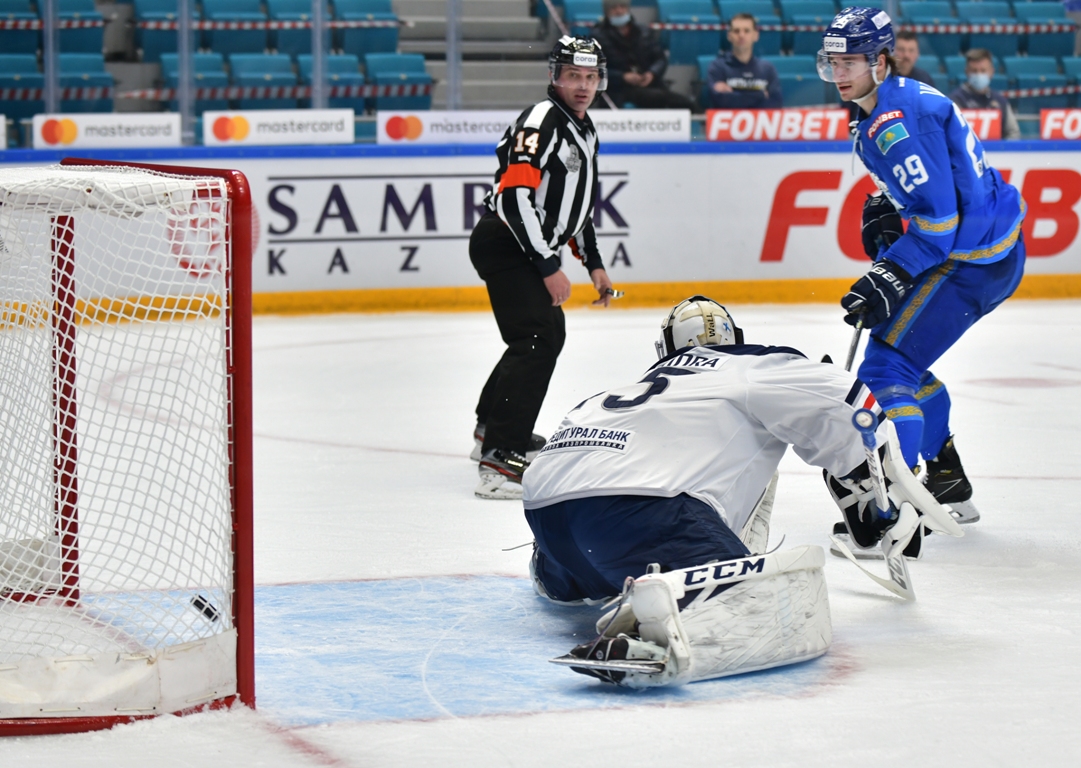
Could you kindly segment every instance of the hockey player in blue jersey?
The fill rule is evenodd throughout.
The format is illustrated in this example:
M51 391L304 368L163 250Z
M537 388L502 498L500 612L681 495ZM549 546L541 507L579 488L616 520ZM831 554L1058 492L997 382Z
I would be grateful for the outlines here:
M849 7L840 12L825 31L817 62L821 79L835 83L842 100L856 102L862 110L854 132L855 150L881 191L881 197L870 197L864 211L864 245L874 265L841 300L847 323L873 329L859 373L895 425L907 463L915 469L922 455L927 464L926 485L940 502L949 506L960 522L974 522L980 517L971 502L972 488L963 471L949 429L950 399L945 387L928 369L980 318L1013 294L1023 275L1025 249L1021 229L1026 207L1018 192L988 162L983 147L953 102L932 87L898 75L892 56L894 37L890 16L879 8ZM907 232L902 229L901 217L908 220Z

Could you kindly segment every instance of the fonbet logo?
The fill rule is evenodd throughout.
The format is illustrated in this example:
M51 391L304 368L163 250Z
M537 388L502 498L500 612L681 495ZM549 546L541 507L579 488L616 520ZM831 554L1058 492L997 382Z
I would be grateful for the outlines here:
M394 116L387 120L385 127L386 136L395 141L406 140L415 140L419 138L423 132L423 125L421 121L418 117L410 115L405 117L399 116Z
M63 144L67 145L73 143L76 139L78 135L78 129L76 123L69 119L50 119L43 122L41 130L42 138L45 143L50 145Z
M215 120L212 128L214 136L220 141L242 141L250 134L250 125L246 118L239 116L228 117L223 115Z

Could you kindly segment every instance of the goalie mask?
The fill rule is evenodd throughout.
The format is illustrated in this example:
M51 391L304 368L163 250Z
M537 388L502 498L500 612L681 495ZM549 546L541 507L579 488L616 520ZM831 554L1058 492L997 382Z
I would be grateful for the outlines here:
M737 327L725 307L704 296L696 295L681 302L674 307L662 323L661 337L655 344L659 359L663 359L678 350L690 346L744 344L743 330Z
M549 55L548 60L551 84L555 84L561 74L563 66L573 66L585 68L595 68L598 72L599 79L598 92L606 90L607 82L606 58L599 42L592 38L563 35L555 44Z

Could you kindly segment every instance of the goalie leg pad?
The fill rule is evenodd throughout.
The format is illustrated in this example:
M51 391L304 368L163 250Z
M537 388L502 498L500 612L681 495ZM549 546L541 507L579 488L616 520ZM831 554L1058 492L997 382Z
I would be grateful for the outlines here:
M629 676L621 683L633 687L681 684L776 667L814 658L824 654L833 640L827 593L822 568L824 556L820 547L806 546L780 552L641 577L636 580L630 597L641 639L668 650L670 658L665 674Z

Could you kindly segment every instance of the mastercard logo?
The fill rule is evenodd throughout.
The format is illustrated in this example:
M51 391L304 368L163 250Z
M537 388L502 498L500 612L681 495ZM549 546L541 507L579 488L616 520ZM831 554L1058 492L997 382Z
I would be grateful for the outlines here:
M60 144L71 144L76 140L78 133L77 125L71 119L48 119L42 125L41 131L44 142L51 145Z
M414 140L418 138L423 131L423 125L419 117L411 116L404 117L396 116L389 119L386 123L385 130L388 137L393 140Z
M241 116L230 117L222 116L215 120L212 127L213 135L220 141L241 141L247 137L250 131L250 126L247 120Z

